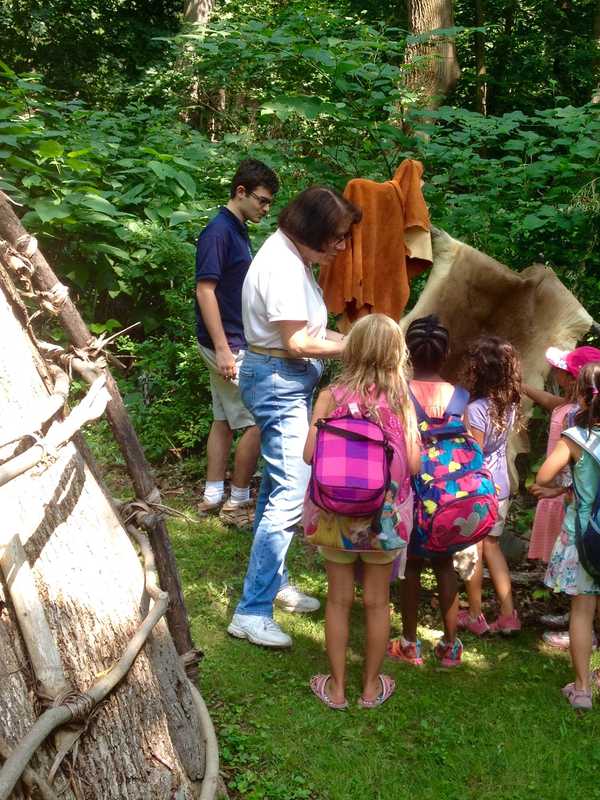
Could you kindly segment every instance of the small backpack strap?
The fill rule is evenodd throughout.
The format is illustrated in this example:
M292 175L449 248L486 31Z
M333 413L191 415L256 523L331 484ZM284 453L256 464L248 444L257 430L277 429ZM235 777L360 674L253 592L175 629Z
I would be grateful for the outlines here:
M364 416L362 412L358 403L354 401L349 403L348 404L348 409L353 418L360 418Z
M445 416L450 417L462 417L470 398L469 392L464 388L460 386L456 386L445 411Z
M417 399L409 385L409 394L413 404L417 418L418 424L424 421L431 422L431 420Z
M600 435L594 431L587 437L581 433L581 429L577 427L570 427L561 434L575 443L586 452L600 465Z

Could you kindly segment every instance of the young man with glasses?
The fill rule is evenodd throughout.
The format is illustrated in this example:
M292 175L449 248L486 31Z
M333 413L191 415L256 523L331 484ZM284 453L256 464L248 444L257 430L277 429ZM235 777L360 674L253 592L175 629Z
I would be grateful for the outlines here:
M260 448L260 435L253 418L241 400L238 384L238 372L246 346L242 321L241 300L242 286L253 256L246 222L259 222L268 212L279 187L277 176L268 166L254 158L241 161L231 183L229 200L201 233L197 243L196 266L196 327L200 353L209 370L213 410L213 421L207 442L207 469L204 495L197 509L201 515L220 509L220 517L225 523L250 526L253 520L253 510L249 492L250 480L255 470ZM224 478L234 432L244 430L237 444L229 499L224 502Z

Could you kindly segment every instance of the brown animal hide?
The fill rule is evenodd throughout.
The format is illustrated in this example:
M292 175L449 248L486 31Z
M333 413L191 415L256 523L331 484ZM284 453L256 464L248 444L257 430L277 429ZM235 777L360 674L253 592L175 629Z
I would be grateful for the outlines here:
M591 327L593 320L580 303L561 282L551 268L536 263L518 273L481 252L452 238L443 231L435 230L433 237L434 262L426 284L414 308L400 322L405 330L412 320L430 314L437 314L442 324L449 329L451 349L446 371L448 379L456 378L468 342L481 334L493 334L507 339L518 349L522 360L524 382L541 388L549 371L544 355L546 348L553 345L566 349L572 348Z
M540 264L535 264L517 273L481 252L452 238L443 231L433 230L433 265L426 284L414 308L400 321L404 331L413 319L436 313L441 323L449 329L451 349L445 372L449 380L456 380L468 342L483 333L505 337L517 348L521 356L524 382L542 389L550 368L544 357L546 348L553 345L566 349L573 348L593 324L592 318L578 301L561 282L552 269ZM512 454L529 451L525 434L513 437ZM523 404L526 416L531 409L531 402L526 400ZM512 469L511 481L514 489L516 475Z

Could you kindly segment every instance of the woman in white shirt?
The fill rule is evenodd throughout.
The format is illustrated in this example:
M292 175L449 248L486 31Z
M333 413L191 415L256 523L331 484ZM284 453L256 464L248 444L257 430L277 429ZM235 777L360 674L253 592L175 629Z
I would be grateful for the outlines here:
M264 466L254 525L254 538L242 596L228 629L231 634L257 644L274 647L290 647L292 639L273 621L273 602L288 611L307 612L320 608L318 600L303 594L289 583L285 560L295 525L299 522L310 470L301 457L309 425L312 396L322 372L321 359L340 356L344 346L342 335L327 329L327 311L311 268L311 264L328 265L345 248L354 224L360 221L363 212L334 190L323 187L311 187L297 196L279 215L279 229L268 238L256 255L248 271L242 290L242 308L245 336L248 346L239 375L241 397L253 415L261 433L261 450Z

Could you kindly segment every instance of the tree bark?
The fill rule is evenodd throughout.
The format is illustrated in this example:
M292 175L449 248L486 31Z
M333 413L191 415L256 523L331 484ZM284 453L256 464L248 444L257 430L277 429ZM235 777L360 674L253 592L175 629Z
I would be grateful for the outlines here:
M486 71L485 48L485 34L478 32L475 35L476 85L476 101L477 109L482 115L487 115L487 90ZM484 15L483 0L475 0L475 27L482 27L484 24Z
M415 65L408 77L408 85L420 93L424 106L433 109L440 105L444 98L455 85L460 75L460 71L453 39L446 36L436 36L425 42L407 45L406 63ZM452 0L408 0L408 8L409 28L412 35L425 34L433 30L451 28L454 24Z
M594 62L594 68L596 84L596 88L590 101L595 104L600 104L600 0L597 0L594 12L593 25L593 30L592 34L597 47L597 56Z
M214 0L185 0L184 5L184 21L194 24L206 24L210 18L214 5Z
M140 559L115 513L107 495L82 456L75 442L62 447L46 465L23 473L0 488L1 527L0 532L0 556L11 546L23 552L61 661L64 677L76 691L85 691L119 659L146 613L148 601ZM189 685L165 622L160 621L123 682L98 709L78 738L77 755L68 755L55 781L55 790L65 800L139 800L173 798L197 799L204 770L204 752L199 721ZM49 375L43 375L43 362L14 305L14 289L4 269L0 265L0 336L11 346L0 348L0 394L3 400L0 421L0 462L12 455L14 431L22 431L47 399ZM0 577L0 659L2 678L0 697L0 736L13 750L42 711L36 693L37 679L21 636L11 597L19 584L17 567ZM30 766L45 779L54 758L49 740L36 753ZM12 797L25 796L18 786Z
M167 618L170 630L179 653L183 654L194 650L182 591L176 564L164 519L157 515L149 531L163 589L170 595L170 605ZM125 460L137 497L143 501L152 495L160 496L142 447L126 411L118 387L107 368L107 385L111 398L107 408L107 418ZM92 341L93 337L72 301L68 297L59 314L59 318L68 337L75 346L84 348ZM0 237L5 238L15 249L18 238L28 235L4 194L0 191ZM41 252L37 250L30 258L36 270L31 278L35 288L41 291L49 291L59 281Z

